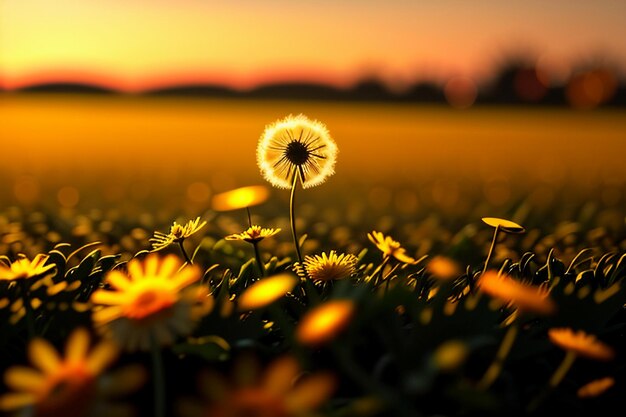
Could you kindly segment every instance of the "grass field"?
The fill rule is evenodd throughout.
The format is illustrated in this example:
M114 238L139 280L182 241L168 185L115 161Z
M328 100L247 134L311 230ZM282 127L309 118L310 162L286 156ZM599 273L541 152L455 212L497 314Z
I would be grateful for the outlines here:
M39 416L87 416L374 417L544 415L622 415L624 410L626 271L625 143L626 119L618 112L478 108L467 111L403 105L244 101L103 96L0 95L0 125L4 154L0 175L0 410ZM255 149L265 125L290 113L301 112L326 123L339 148L335 173L326 183L291 194L266 184L256 164ZM257 183L254 206L237 198L220 208L215 194ZM278 153L287 159L290 145L306 146L292 139ZM332 159L331 146L317 146L314 151Z

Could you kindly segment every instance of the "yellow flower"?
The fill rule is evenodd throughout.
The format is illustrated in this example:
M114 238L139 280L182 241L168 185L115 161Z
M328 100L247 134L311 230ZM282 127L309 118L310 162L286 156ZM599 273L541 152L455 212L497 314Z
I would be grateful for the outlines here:
M246 289L238 298L238 307L240 311L246 311L253 310L265 307L276 301L285 295L295 287L297 280L293 275L285 273L274 276L260 279Z
M194 220L191 220L184 226L174 221L168 234L157 231L154 232L154 236L149 240L152 244L153 251L158 251L167 247L171 244L180 242L194 234L206 225L206 221L200 223L200 217L198 217Z
M203 396L209 404L184 404L181 410L184 416L211 417L247 417L251 416L276 417L292 417L313 415L314 410L323 404L330 398L336 387L336 378L330 372L318 372L311 374L303 374L296 360L290 357L279 358L270 363L263 372L255 359L245 355L237 360L231 377L227 378L215 372L208 372L201 375L200 386Z
M372 233L368 233L369 240L377 246L379 250L381 250L386 257L392 256L399 261L404 263L411 264L416 262L416 260L405 253L405 249L401 247L400 243L394 240L389 236L382 235L383 233L375 231L370 232Z
M435 351L433 355L433 361L438 368L445 372L450 372L459 368L465 361L469 353L469 349L466 343L459 340L449 340L440 345Z
M615 353L613 349L600 341L593 335L588 334L583 331L574 331L569 328L553 328L548 331L548 335L551 342L565 350L570 351L579 356L583 356L588 358L605 361L613 359Z
M600 395L610 388L615 384L614 378L610 377L607 377L599 379L590 382L579 388L576 395L580 398L585 398L596 397Z
M349 300L333 300L320 305L307 312L301 320L296 331L296 339L301 343L305 345L320 345L336 337L349 323L355 311L356 307L353 301Z
M356 270L357 257L351 254L343 254L339 255L332 249L328 255L324 251L321 255L305 256L304 263L304 267L297 263L295 265L296 271L300 277L304 278L308 277L316 281L330 281L345 278L351 276Z
M481 276L478 282L480 290L490 295L513 305L523 311L529 311L540 314L548 315L556 312L556 305L550 297L548 292L542 288L524 284L515 280L509 276L501 275L494 271L488 271Z
M75 417L93 415L97 409L108 410L107 404L102 402L106 397L127 393L139 388L145 379L142 371L136 368L128 368L126 372L105 383L107 378L101 374L117 358L118 352L115 346L109 342L101 342L90 349L90 338L86 329L77 329L68 337L63 358L47 341L38 338L31 341L28 347L28 356L34 367L14 366L8 369L4 375L5 385L15 391L0 396L0 410L7 411L21 410L25 414L40 417ZM103 415L112 415L105 412Z
M281 231L281 229L262 228L257 225L253 225L243 232L238 234L232 234L225 237L225 240L242 240L251 243L255 243L259 242L265 238L270 237L275 235Z
M265 179L278 188L291 188L297 174L300 178L303 188L309 188L323 183L327 177L333 174L338 150L325 125L317 121L311 120L301 114L296 116L291 115L266 127L260 139L257 149L257 162Z
M269 191L267 187L258 185L260 186L251 186L243 187L215 195L212 199L212 205L214 210L219 211L225 211L245 208L254 206L265 202L269 196Z
M40 278L47 274L52 274L55 267L55 264L44 265L50 256L43 254L37 254L31 262L25 255L19 255L17 260L12 263L8 267L0 262L0 280L5 280L10 281L23 279Z
M95 291L90 298L94 306L93 319L98 328L115 339L120 345L130 350L140 349L149 350L152 338L160 345L173 343L175 336L189 334L198 318L206 312L206 306L211 304L212 298L208 296L206 288L194 285L201 277L200 270L194 266L189 266L180 270L181 262L175 255L169 255L161 260L156 254L148 256L144 261L135 259L128 262L128 274L115 270L108 273L105 278L111 290L102 289Z

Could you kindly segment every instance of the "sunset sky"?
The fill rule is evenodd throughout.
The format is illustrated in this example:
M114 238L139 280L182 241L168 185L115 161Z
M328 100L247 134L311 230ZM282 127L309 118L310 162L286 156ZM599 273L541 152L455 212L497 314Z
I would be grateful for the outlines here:
M325 82L340 86L348 85L363 76L378 75L391 84L461 75L483 80L506 56L526 51L557 75L567 73L569 64L598 56L607 57L623 71L626 67L626 2L618 0L599 1L577 0L493 0L471 1L453 0L425 1L321 0L313 2L278 0L0 0L0 87L9 89L40 82L59 81L90 82L129 91L182 83L205 82L244 88L271 81L299 80Z

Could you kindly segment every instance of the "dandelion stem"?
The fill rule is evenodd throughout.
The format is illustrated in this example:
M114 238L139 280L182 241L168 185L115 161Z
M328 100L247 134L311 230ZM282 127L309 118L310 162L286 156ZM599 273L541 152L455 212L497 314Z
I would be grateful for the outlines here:
M250 210L249 207L246 207L247 216L248 220L249 227L252 227L251 216Z
M165 379L162 356L161 348L158 343L155 335L151 333L151 351L153 372L154 384L154 408L155 406L154 415L157 417L165 417L165 393L166 395L165 386Z
M541 392L530 404L528 408L528 412L535 412L537 409L554 389L560 384L574 363L577 357L576 353L568 350L564 358L549 380L548 387Z
M291 190L290 201L290 220L292 235L296 251L298 261L304 268L304 265L298 240L296 229L295 208L295 194L298 177L298 175L294 173L294 177Z
M484 274L487 270L489 262L491 257L497 241L497 237L500 229L500 225L497 225L494 231L494 233L490 248L488 253L482 273Z
M252 242L252 244L254 248L256 262L262 277L265 276L265 269L263 263L258 247L258 242Z
M21 293L23 304L25 311L25 318L29 339L33 339L36 335L34 323L34 314L30 300L28 288L28 285L25 279L20 279Z
M189 257L184 247L183 240L179 240L178 243L179 245L184 258L189 265L193 265L193 263L191 259Z
M517 324L513 324L509 328L503 338L494 360L485 373L478 385L478 388L482 390L486 390L490 387L500 374L502 370L504 362L510 351L513 345L519 330Z

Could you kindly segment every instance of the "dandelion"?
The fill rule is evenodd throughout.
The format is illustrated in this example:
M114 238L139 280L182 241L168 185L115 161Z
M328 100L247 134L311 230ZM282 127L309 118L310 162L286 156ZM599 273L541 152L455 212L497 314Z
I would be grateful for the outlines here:
M264 265L258 249L258 243L264 239L275 235L281 231L281 229L261 228L261 226L255 225L251 225L248 229L241 233L229 235L225 237L225 240L241 240L252 244L254 249L256 262L262 276L265 275Z
M336 337L349 323L355 311L356 307L353 301L349 300L333 300L318 306L309 311L302 319L296 331L296 339L301 343L305 345L319 345L329 341Z
M158 345L171 344L176 336L189 334L202 309L202 301L206 297L206 289L193 285L201 278L200 270L194 266L186 267L181 270L181 261L172 254L161 260L155 253L146 257L145 261L134 259L128 263L128 275L115 269L106 275L105 280L112 288L96 290L90 299L95 306L93 317L95 324L107 334L111 335L119 344L130 350L141 349L147 351L150 347L151 339L155 339Z
M281 231L281 229L261 228L262 227L257 225L253 225L242 233L234 234L225 237L226 240L238 240L245 241L251 243L257 243L268 237L274 236Z
M29 294L31 289L36 289L40 284L44 283L47 278L55 273L56 267L54 264L45 265L50 256L43 254L39 254L34 257L32 261L23 255L19 255L17 259L8 266L0 262L0 281L11 281L19 283L27 328L28 334L30 338L35 336L35 331L34 314L32 305ZM17 319L21 318L18 314Z
M149 241L151 242L153 251L159 251L167 247L173 243L178 243L187 263L192 264L192 262L187 254L183 244L184 240L197 232L205 226L207 222L206 221L200 222L200 216L195 219L188 222L184 226L174 221L171 227L170 232L166 234L158 231L154 231L154 236Z
M10 281L25 280L35 278L41 278L48 274L52 274L55 267L54 264L45 265L50 256L43 254L39 254L34 257L32 261L23 255L19 255L18 259L10 264L9 266L0 263L0 280Z
M202 373L199 386L204 400L201 404L188 402L181 404L181 415L192 417L238 417L253 416L278 417L294 417L314 414L315 410L330 398L336 387L336 378L330 372L318 372L303 375L297 361L291 357L284 357L276 359L263 370L255 358L248 356L242 356L236 361L230 379L216 372L211 371Z
M337 151L337 147L326 127L320 122L311 120L303 115L293 116L291 115L268 126L267 126L259 142L257 150L257 162L266 180L276 187L288 189L294 187L297 179L300 178L303 188L309 188L323 183L327 177L333 174Z
M367 235L369 240L376 245L378 249L382 251L386 259L392 257L403 263L412 264L416 262L415 259L407 255L405 249L401 247L400 243L394 240L389 236L385 236L382 232L373 231Z
M590 382L581 387L577 391L577 396L580 398L587 398L596 397L602 394L607 390L612 387L615 383L614 378L610 377L606 377L604 378L598 379Z
M285 273L270 277L264 278L256 282L247 288L238 298L238 306L240 311L246 311L259 309L270 305L285 295L293 289L297 282L296 278L292 275Z
M479 280L480 290L496 298L512 304L522 311L531 311L540 314L546 315L554 313L556 309L556 305L549 296L548 292L542 288L524 284L506 275L500 275L494 271L487 271Z
M327 255L324 251L321 255L305 256L304 265L296 264L295 269L298 275L303 278L310 277L312 280L326 282L349 277L354 274L356 269L357 257L351 254L343 254L337 255L336 251L332 250Z
M257 161L262 174L267 181L279 188L291 189L290 206L290 215L292 234L298 260L303 265L303 261L297 236L294 211L295 201L295 189L299 178L303 188L312 187L323 183L327 177L334 173L334 167L338 150L326 127L318 121L313 121L302 115L295 116L291 115L266 127L259 141L257 149Z
M106 398L134 391L143 384L145 377L143 371L135 367L129 367L110 375L103 375L104 371L117 359L118 350L112 343L104 341L97 344L90 349L90 338L86 329L77 329L72 332L67 341L64 356L60 356L51 344L40 338L33 339L28 346L28 356L34 367L14 366L8 369L4 375L6 386L15 391L0 396L0 411L20 411L26 415L34 415L40 417L66 416L73 417L95 415L97 410L110 410ZM106 412L99 415L110 415Z
M552 343L567 351L574 352L576 355L598 360L609 360L614 358L614 350L610 347L598 340L594 335L588 334L580 330L576 332L569 328L553 328L548 331L548 335Z

